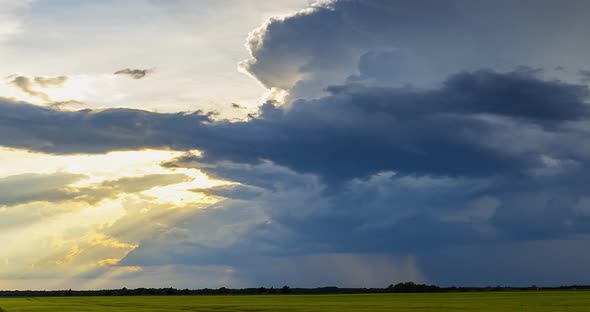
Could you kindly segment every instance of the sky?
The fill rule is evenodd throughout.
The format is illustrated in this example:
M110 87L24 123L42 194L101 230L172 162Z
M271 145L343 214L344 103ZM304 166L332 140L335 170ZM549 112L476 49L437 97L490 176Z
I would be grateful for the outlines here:
M382 287L405 281L451 286L542 285L590 284L590 190L590 81L589 2L581 0L470 1L466 0L280 0L165 1L155 0L0 0L0 289L87 289L153 287L200 288L211 287Z

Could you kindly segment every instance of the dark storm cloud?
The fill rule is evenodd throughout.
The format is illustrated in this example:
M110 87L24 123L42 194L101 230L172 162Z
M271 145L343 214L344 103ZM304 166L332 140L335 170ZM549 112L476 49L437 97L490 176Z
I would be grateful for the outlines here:
M197 131L192 127L203 128L203 122L210 118L206 115L198 113L188 114L158 114L145 111L126 109L113 109L101 111L83 110L73 112L61 111L8 100L0 100L0 109L2 113L0 120L0 127L3 134L2 139L2 145L60 154L77 153L101 153L113 150L126 150L142 148L168 148L183 149L190 146L190 133Z
M148 148L197 151L161 164L168 169L197 168L211 177L239 183L192 191L225 198L208 209L170 209L154 203L152 207L125 207L127 215L105 230L108 235L139 244L119 265L229 265L258 282L274 265L287 268L304 281L326 269L296 271L293 267L302 259L332 265L338 261L326 255L398 255L409 257L430 282L471 284L508 283L569 283L580 280L589 255L585 250L590 232L590 116L588 87L551 78L551 68L565 76L563 67L574 73L590 52L586 38L588 3L584 1L537 0L476 2L465 0L450 1L341 0L285 18L275 18L250 35L248 46L253 57L240 65L266 86L284 89L291 95L284 107L268 101L247 121L220 121L203 112L167 114L128 109L63 111L0 99L0 145L56 154L97 153ZM6 206L56 196L92 202L130 192L187 181L186 175L156 175L103 182L84 189L73 189L56 177L56 186L35 188L4 198ZM113 73L141 80L150 70L124 69ZM0 180L0 192L11 192L19 186L14 177ZM345 261L342 276L364 270L362 263ZM20 85L52 86L50 81L21 78ZM43 177L26 177L31 185L44 185ZM395 260L381 267L395 267ZM578 71L584 81L587 72ZM291 259L282 264L276 259Z
M587 161L590 153L584 146L588 139L588 130L572 127L588 119L588 91L586 87L539 79L521 72L499 73L483 70L452 75L440 90L420 90L409 88L368 87L355 85L331 87L329 96L314 100L301 100L286 108L264 105L258 118L242 122L212 121L206 114L161 114L125 109L94 111L63 112L4 100L0 104L0 130L7 135L0 138L0 144L53 153L95 153L117 150L143 148L198 149L204 151L201 163L214 163L222 160L254 164L266 159L299 172L313 173L332 181L341 181L386 170L410 174L477 175L531 170L540 166L539 157L545 154L558 160ZM522 141L516 145L504 140L516 137Z
M531 78L535 71L515 72L507 75L490 73L485 71L477 73L463 73L454 76L446 82L446 92L440 95L447 100L448 105L452 106L457 105L455 111L463 110L475 113L488 113L536 120L551 121L563 121L580 119L588 117L589 107L585 102L590 96L589 90L583 86L570 85L558 82L549 82Z
M240 65L266 86L289 90L290 98L285 108L266 103L258 115L247 122L228 123L204 120L174 140L203 152L202 156L189 154L163 164L169 168L182 167L197 168L212 176L241 183L237 186L214 188L209 192L229 199L174 224L175 233L190 232L194 235L181 238L155 235L147 239L122 262L129 266L173 263L226 264L249 271L253 277L263 275L269 268L251 263L319 254L415 254L417 266L431 282L484 284L577 281L588 253L576 252L581 261L557 257L545 261L551 254L546 247L566 256L586 245L590 227L590 195L587 189L590 142L589 93L587 87L547 78L553 74L548 68L575 69L590 51L585 36L588 6L585 1L472 1L440 1L342 0L284 18L276 18L252 33L247 44L253 57ZM561 264L553 259L563 259L569 268L550 268ZM315 274L305 270L296 274L307 278ZM350 266L362 271L362 264Z
M522 242L509 242L493 244L482 244L448 247L422 251L418 257L418 265L423 269L423 273L432 280L448 286L459 285L489 286L498 285L518 285L522 286L539 285L549 285L553 286L579 284L585 284L590 277L589 273L585 268L585 263L590 260L590 252L583 246L589 243L589 238L585 236L578 239L536 241Z
M537 157L544 153L557 154L561 157L587 157L587 152L578 151L566 141L588 139L587 133L578 133L582 137L572 136L569 130L562 129L562 124L584 119L589 110L584 102L588 94L586 87L543 81L518 73L501 74L485 71L459 74L450 78L441 90L425 91L410 89L347 86L330 88L332 95L318 100L299 101L285 111L270 105L263 107L261 117L247 122L213 126L229 143L205 147L204 161L227 160L239 162L254 162L258 159L268 159L301 172L310 172L334 180L344 180L385 170L422 174L478 175L531 169L539 164ZM524 140L519 147L502 141L512 135L518 135ZM561 135L569 140L556 140Z
M265 171L274 169L277 173L273 181L276 185L291 185L287 188L270 186L246 203L239 203L240 207L260 207L269 218L269 222L262 223L250 232L251 237L241 243L264 242L273 246L281 246L278 252L289 253L301 248L309 252L385 252L408 251L453 245L534 240L575 238L578 234L590 234L590 209L588 192L584 187L589 181L586 170L575 174L565 174L557 177L511 176L500 177L464 178L395 175L385 172L363 179L353 179L336 192L324 193L324 186L311 176L278 174L286 169L270 165ZM243 184L255 185L258 178L258 167L242 166L233 176L241 178ZM225 189L224 197L243 200L242 191ZM290 233L287 243L280 233ZM258 249L262 246L249 246L244 249ZM226 207L228 214L233 210ZM247 183L251 175L252 183Z
M213 177L239 182L240 186L213 188L209 194L229 198L225 202L185 218L174 226L178 232L191 231L200 239L149 237L123 261L127 266L173 263L225 264L260 272L265 270L253 264L264 258L293 257L303 254L347 253L416 254L418 262L434 281L444 283L453 282L425 258L436 252L448 258L466 256L474 251L467 247L462 255L451 255L443 251L450 246L499 246L510 243L543 254L532 241L572 239L572 246L580 246L576 238L590 233L590 194L584 186L589 184L587 166L590 159L587 98L587 87L537 78L534 71L522 70L506 73L482 70L450 76L440 89L427 90L405 87L368 86L356 83L331 87L328 96L314 100L298 100L286 109L268 104L262 107L260 116L247 122L232 123L204 121L206 131L195 132L193 137L208 138L210 143L196 146L204 152L203 156L189 154L163 164L167 168L198 168ZM535 266L510 278L499 276L482 282L522 282L527 275L540 274L540 283L552 280ZM506 268L517 266L520 260L505 254ZM467 274L458 276L457 282L473 282ZM224 244L206 237L225 237ZM220 223L214 235L208 225ZM437 266L454 268L450 262ZM563 271L571 277L572 271Z
M140 245L120 265L193 264L223 264L252 270L251 277L267 269L255 264L272 259L327 254L409 254L418 257L416 262L436 283L450 279L436 267L454 269L453 263L433 263L426 258L433 255L452 260L478 253L469 246L491 246L505 255L506 268L512 270L520 263L501 246L509 243L543 256L533 241L575 240L590 233L590 194L586 189L590 156L589 88L545 77L538 67L552 68L561 65L545 47L548 34L553 45L571 48L571 42L554 34L544 21L559 20L582 5L573 1L561 10L553 10L557 2L541 1L533 13L525 4L518 5L499 24L496 19L510 2L476 5L466 1L343 1L284 19L276 19L251 36L249 45L253 58L241 65L267 86L287 89L292 97L287 105L280 107L269 101L249 121L218 121L203 113L162 114L130 109L66 112L2 100L0 105L0 144L49 153L100 153L116 150L151 148L198 151L164 163L165 168L198 168L211 177L240 183L193 191L227 198L210 208L186 211L164 223L162 212L154 212L145 224L158 223L133 230ZM548 51L537 64L529 64L530 49ZM95 187L108 193L120 188L114 183ZM483 69L504 61L510 70ZM114 225L112 235L132 235ZM458 280L470 282L468 269ZM514 27L525 19L527 27ZM129 219L142 217L129 211ZM451 247L462 251L450 256ZM526 272L543 272L538 266ZM588 51L578 40L579 51Z
M114 71L114 75L126 75L132 78L137 80L141 79L145 77L149 74L154 72L154 70L152 69L133 69L127 68L125 69L119 70L115 72Z
M495 56L516 55L507 66L514 68L526 59L517 52L524 45L537 46L547 41L535 34L544 27L538 18L530 21L540 29L523 31L526 36L509 38L506 31L493 32L490 36L480 36L486 26L475 22L470 29L462 19L469 10L440 1L425 3L397 1L339 1L331 8L273 21L249 42L254 58L242 65L267 86L284 88L296 95L317 95L314 89L327 87L325 95L312 100L294 100L286 107L262 106L259 116L246 122L230 123L203 121L208 125L193 134L194 147L203 151L203 156L188 155L166 163L166 167L197 167L212 176L237 182L242 186L212 189L210 195L221 195L230 199L174 225L180 230L189 230L200 239L149 237L122 262L129 266L172 263L226 264L245 269L256 277L267 269L251 265L269 258L331 253L404 253L417 255L417 263L433 282L452 283L454 278L444 274L444 268L457 269L453 263L428 261L433 254L466 265L465 256L487 264L485 257L475 257L469 246L487 246L499 252L506 270L517 270L511 279L504 275L490 276L466 269L455 278L458 283L471 283L477 275L486 279L481 284L501 282L522 283L526 276L540 275L539 282L555 281L541 266L522 268L521 252L511 254L501 246L507 243L542 256L543 252L532 242L571 239L572 243L559 249L565 251L585 245L576 238L590 233L587 166L590 159L588 93L587 87L542 78L543 72L524 65L511 72L464 69L480 68L498 61ZM507 19L509 26L522 17L547 14L554 18L580 4L559 12L545 9L553 5L546 0L534 14L517 8L515 15ZM505 2L490 6L490 11L501 10ZM206 237L225 237L223 245ZM576 270L562 270L571 280ZM449 246L465 249L455 255ZM213 236L210 224L219 224ZM424 87L423 81L441 87Z
M233 166L231 177L238 179L245 185L260 185L260 171L275 172L267 187L258 187L256 196L245 196L242 188L213 189L211 193L230 198L215 206L184 217L166 233L193 233L190 237L158 233L148 237L121 262L126 265L197 264L201 265L218 264L233 266L254 286L261 276L267 276L269 285L280 284L285 276L277 272L268 277L267 262L279 267L299 257L331 254L400 255L414 258L419 271L432 283L451 285L489 285L504 284L525 286L534 283L544 285L566 284L584 280L588 275L579 275L585 264L568 256L574 254L586 260L588 253L583 252L590 229L590 196L584 186L589 183L587 170L575 174L563 173L557 176L484 177L476 179L420 176L405 176L384 172L365 179L353 179L337 192L325 193L322 185L311 175L301 175L272 164L244 165L223 163L210 170L227 172L224 168ZM303 279L323 285L312 278L317 272L299 267L292 267ZM355 270L365 270L366 261L354 264ZM549 260L544 259L552 253L548 249L560 252ZM554 268L561 263L568 263L568 268ZM362 279L353 281L351 286L368 281ZM349 275L341 272L340 281ZM401 277L393 275L394 283Z
M286 169L266 164L266 170L278 172L272 181L278 185L300 185L282 189L270 186L255 197L245 199L241 189L224 189L223 196L236 199L186 217L174 226L177 232L189 230L198 237L199 241L159 236L149 238L123 261L126 265L183 264L223 264L244 268L254 275L262 274L265 268L254 265L269 258L332 253L416 254L420 266L433 282L478 285L498 283L525 285L533 280L540 285L555 282L555 274L542 274L549 264L542 264L534 255L546 254L545 248L552 246L566 254L575 250L582 250L585 243L577 238L590 233L590 198L583 186L589 182L586 173L555 178L523 176L516 182L514 177L470 179L443 177L429 177L401 176L383 173L364 179L353 179L339 193L325 194L312 176L285 174ZM254 184L259 179L257 166L234 165L234 175L245 183L251 178ZM502 262L493 271L521 267L512 274L506 272L495 276L486 273L473 277L475 271L495 262ZM575 272L582 267L578 264L575 268L559 270L564 274L558 281L579 280ZM214 240L207 241L213 237L226 237L222 244ZM445 272L445 268L449 270L457 270L457 277ZM528 261L537 264L525 268L521 266ZM449 259L454 261L435 261L430 257ZM558 243L555 239L568 239L567 243Z

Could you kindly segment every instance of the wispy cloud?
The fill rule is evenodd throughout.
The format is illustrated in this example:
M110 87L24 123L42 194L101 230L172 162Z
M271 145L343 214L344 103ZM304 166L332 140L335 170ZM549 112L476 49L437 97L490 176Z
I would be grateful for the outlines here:
M46 77L34 77L32 78L24 76L16 76L9 82L13 85L22 91L26 93L32 97L36 97L41 99L47 102L52 102L52 100L47 93L35 89L35 87L48 88L57 88L62 87L67 80L68 80L68 76Z
M152 73L156 70L152 69L133 69L127 68L125 69L119 70L115 72L114 71L114 75L125 75L137 80L145 78L147 75Z

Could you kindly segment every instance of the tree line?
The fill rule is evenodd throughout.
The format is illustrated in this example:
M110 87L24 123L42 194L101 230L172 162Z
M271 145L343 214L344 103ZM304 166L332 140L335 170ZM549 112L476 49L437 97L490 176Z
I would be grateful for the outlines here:
M510 287L506 286L484 287L441 287L434 285L419 284L412 282L403 282L383 288L348 288L330 287L308 288L292 288L288 286L278 288L270 287L248 288L236 289L223 287L215 289L206 288L202 289L151 288L90 290L0 290L0 297L55 297L78 296L153 296L206 295L270 295L291 294L295 295L314 294L359 294L382 293L423 293L446 292L478 292L501 291L523 291L546 290L590 290L590 285L577 285L553 287L538 287L534 285L527 287Z

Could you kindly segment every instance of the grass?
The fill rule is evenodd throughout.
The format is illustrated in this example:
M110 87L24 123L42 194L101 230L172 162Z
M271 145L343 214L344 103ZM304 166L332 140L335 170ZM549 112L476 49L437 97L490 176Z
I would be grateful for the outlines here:
M217 296L179 296L157 297L84 297L0 298L0 311L11 312L47 312L52 311L69 312L98 311L161 312L165 311L236 312L332 311L345 312L418 311L422 312L443 311L476 311L480 312L527 311L543 312L547 311L590 312L590 291L532 291L527 292L461 293L413 294L328 295Z

